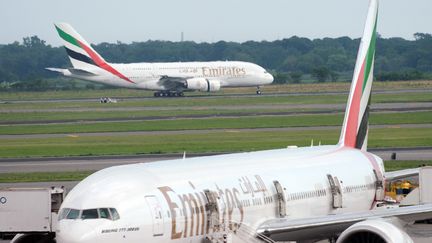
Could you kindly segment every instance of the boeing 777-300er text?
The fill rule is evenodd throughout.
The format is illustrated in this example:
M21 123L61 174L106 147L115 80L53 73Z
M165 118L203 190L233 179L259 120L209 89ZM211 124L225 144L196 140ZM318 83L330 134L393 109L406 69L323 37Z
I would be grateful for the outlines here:
M383 202L385 180L391 176L385 173L383 161L375 155L367 152L367 139L370 95L373 78L378 0L371 0L363 37L360 46L339 143L334 145L284 149L183 159L111 167L97 172L80 182L67 196L61 207L58 224L57 239L58 243L92 243L96 242L113 243L127 242L132 243L183 243L226 242L234 239L238 242L270 242L283 241L312 242L325 239L337 239L338 243L358 242L369 243L402 243L413 242L403 227L416 220L432 218L432 206L428 204L404 207L380 208L375 206Z
M235 61L195 62L148 63L115 64L106 62L68 23L57 23L55 27L62 40L73 67L68 69L52 68L47 68L48 70L61 73L65 76L116 86L137 89L157 90L153 96L183 96L183 91L198 91L209 92L218 91L223 87L238 87L257 86L257 94L261 94L260 86L272 83L274 77L263 68L255 64L247 62Z

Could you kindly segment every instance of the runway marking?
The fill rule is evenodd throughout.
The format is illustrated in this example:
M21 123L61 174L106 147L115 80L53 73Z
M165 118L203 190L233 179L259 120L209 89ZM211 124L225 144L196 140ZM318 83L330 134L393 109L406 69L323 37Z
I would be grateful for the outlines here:
M242 131L236 130L225 130L225 132L230 133L239 133Z

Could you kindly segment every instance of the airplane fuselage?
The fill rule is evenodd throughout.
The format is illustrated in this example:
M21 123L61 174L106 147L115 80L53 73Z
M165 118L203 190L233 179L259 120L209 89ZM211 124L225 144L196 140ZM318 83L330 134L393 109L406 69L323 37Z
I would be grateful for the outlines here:
M217 61L215 62L193 62L159 63L143 63L121 64L110 64L113 68L124 75L129 81L119 77L101 68L87 69L88 71L97 75L83 75L66 71L65 76L77 78L86 80L115 86L138 89L159 90L187 90L188 87L180 85L182 81L193 78L201 78L217 82L222 87L260 86L272 83L273 79L272 75L258 65L246 62L230 61ZM179 81L179 85L175 87L171 86L173 83L164 83L162 79L166 76L169 77L175 77L183 80Z
M218 232L253 232L265 220L283 217L294 219L350 212L369 210L375 202L377 174L382 176L384 172L382 161L377 157L366 152L337 146L323 146L311 148L289 149L216 156L113 167L97 172L80 183L72 190L63 204L62 209L78 209L83 215L83 210L102 208L115 208L121 217L117 220L101 219L83 219L79 216L75 219L63 219L59 221L58 242L159 242L200 243L208 235L216 236ZM340 189L340 206L335 206L335 197L332 191L330 177ZM278 193L283 194L285 211L280 209L281 202Z

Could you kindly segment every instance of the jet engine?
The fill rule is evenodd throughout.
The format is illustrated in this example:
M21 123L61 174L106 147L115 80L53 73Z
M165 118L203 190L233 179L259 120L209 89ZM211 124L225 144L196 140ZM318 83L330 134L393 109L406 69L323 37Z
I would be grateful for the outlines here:
M196 90L206 92L212 92L219 91L221 87L221 85L219 81L215 80L210 80L203 78L190 78L192 79L187 79L185 85L187 89Z
M404 231L396 225L386 221L377 219L378 220L368 220L357 223L353 225L347 229L341 234L336 243L388 243L412 243L413 241L409 235Z

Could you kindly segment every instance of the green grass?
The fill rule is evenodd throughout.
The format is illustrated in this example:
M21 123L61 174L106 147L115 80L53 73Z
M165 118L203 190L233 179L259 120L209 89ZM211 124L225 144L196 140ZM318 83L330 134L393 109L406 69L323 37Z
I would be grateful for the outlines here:
M412 168L417 168L424 165L428 166L432 166L432 161L395 161L392 160L388 161L384 161L386 171L393 171Z
M76 137L12 139L0 139L0 158L26 157L69 156L102 155L122 155L145 154L179 153L186 151L190 153L205 152L227 152L252 151L279 148L283 148L289 145L308 146L312 138L316 143L320 141L324 144L336 144L339 137L339 130L331 129L330 130L310 131L306 130L298 131L278 131L274 132L262 131L257 132L235 131L195 134L150 134L143 136L139 135L119 136L108 136ZM371 129L369 139L369 147L401 147L432 146L432 129L413 128L405 129L395 128Z
M32 92L0 92L0 100L29 100L52 99L77 98L113 97L147 97L152 96L153 92L151 91L114 88L113 89L93 90L58 91ZM293 92L312 92L335 91L348 91L350 86L350 82L331 82L329 83L297 84L281 85L272 85L264 86L262 89L264 93ZM390 90L413 89L428 89L432 87L432 81L398 81L396 82L374 82L374 88L377 90ZM254 94L256 89L255 87L247 87L243 88L227 88L215 93L210 93L207 95L216 95L242 93ZM194 92L192 93L187 93L188 96L201 95L206 95L206 93L198 92Z
M198 98L189 98L155 99L129 100L120 101L115 104L99 104L96 98L94 102L78 102L74 101L60 102L46 102L6 103L0 104L0 111L6 112L10 110L25 109L29 110L58 109L87 108L104 108L109 110L111 108L134 107L199 107L226 106L280 104L345 104L347 99L347 94L341 95L319 94L321 95L306 95L284 96L268 96L244 97L240 96ZM420 93L390 94L377 94L372 97L372 103L378 103L405 102L432 102L432 96L430 92L424 92Z
M66 181L80 181L82 180L93 172L89 171L75 171L73 172L42 172L20 173L0 173L0 183L11 183L32 182L43 182Z
M0 126L0 134L44 134L67 133L116 132L139 131L163 131L186 130L225 129L256 128L306 127L311 126L336 126L342 124L343 114L320 115L277 116L237 117L239 118L213 118L191 119L158 120L140 121L118 122L81 123L75 124L59 124L37 125L6 125ZM409 112L407 113L378 113L371 115L370 120L371 124L384 124L388 125L407 124L428 124L432 123L432 112Z
M73 171L69 172L42 172L20 173L6 173L0 174L0 183L9 183L32 182L43 182L66 181L80 181L88 176L94 172L92 171ZM416 168L422 165L432 166L432 161L385 161L385 165L386 171L392 171L412 168Z
M68 111L50 112L22 112L0 113L0 122L6 123L23 122L32 122L36 121L40 122L47 121L76 121L114 119L135 119L140 118L142 119L155 117L192 116L236 115L248 113L257 114L267 114L287 112L310 111L317 111L317 109L282 109L278 108L272 109L240 109L236 110L230 109L214 109L210 107L207 109L202 109L194 108L183 110L174 108L171 110L137 111L122 111L116 110L96 111L66 112Z
M0 92L0 100L31 100L54 99L82 98L108 97L144 97L149 96L153 93L151 92L140 90L122 89L118 89L112 88L114 89L92 90L82 90L60 91L55 91L33 92Z

